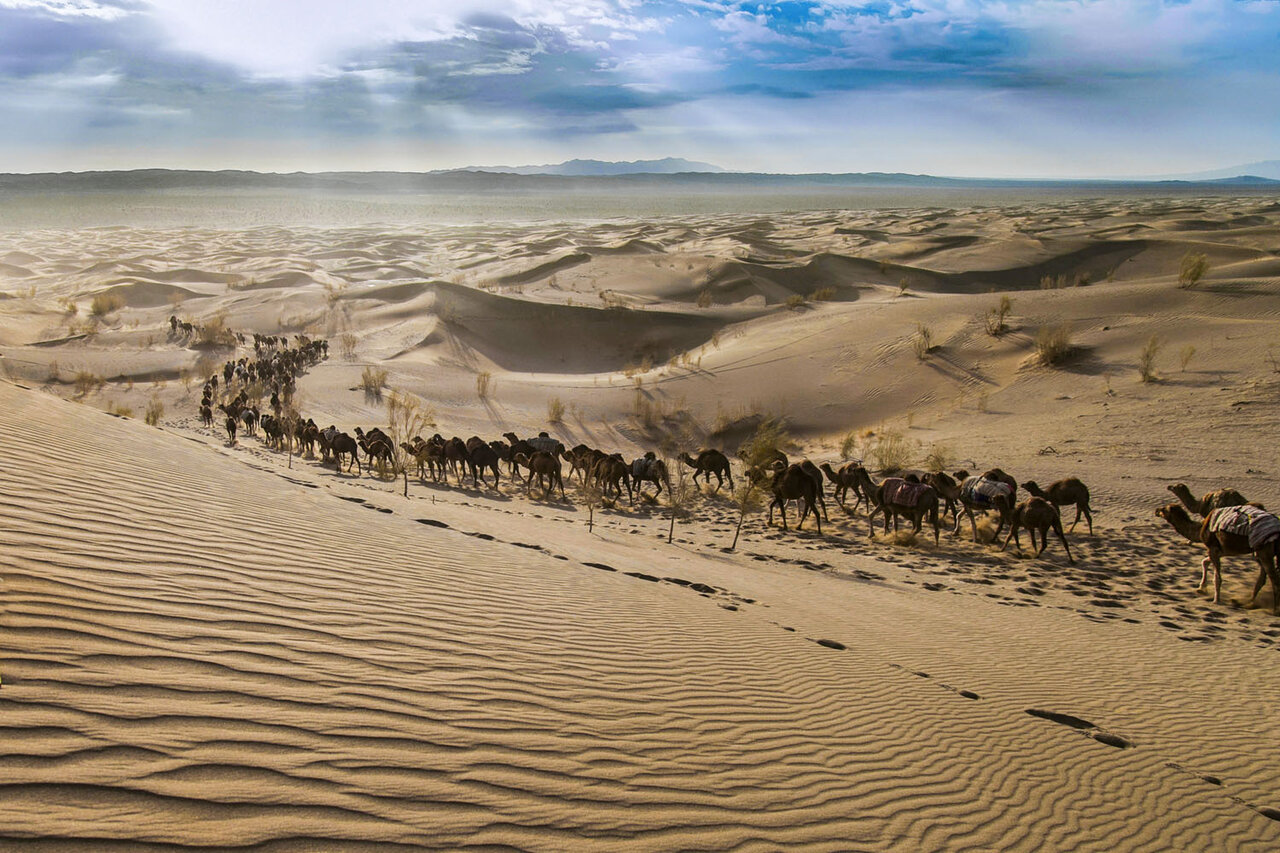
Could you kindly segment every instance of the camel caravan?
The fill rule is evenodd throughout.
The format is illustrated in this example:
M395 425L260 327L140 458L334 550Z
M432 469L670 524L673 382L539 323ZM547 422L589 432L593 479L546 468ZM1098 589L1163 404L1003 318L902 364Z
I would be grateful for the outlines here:
M993 529L992 545L1007 528L1001 552L1012 542L1022 554L1021 532L1025 530L1036 558L1050 546L1050 530L1071 564L1076 563L1067 538L1083 517L1090 537L1094 535L1089 487L1073 476L1042 486L1031 480L1020 482L998 467L975 475L967 471L893 472L879 481L860 461L815 464L807 458L793 463L777 446L746 442L736 453L744 483L736 489L730 456L714 447L664 460L652 451L629 461L622 454L580 444L570 448L546 432L524 439L511 431L494 440L414 436L398 444L378 426L346 433L331 425L323 429L291 408L297 377L327 356L327 343L298 334L291 347L287 338L254 335L255 357L228 361L222 370L221 404L229 444L236 444L238 433L258 436L271 448L318 459L340 474L404 475L414 468L420 481L462 487L499 489L503 474L529 497L568 502L563 479L577 480L581 493L613 507L623 500L655 504L664 492L672 495L670 463L693 471L692 483L718 496L725 486L735 502L753 489L767 500L767 527L777 509L782 530L788 530L787 507L797 503L796 531L812 514L818 535L829 518L825 498L828 485L834 502L850 517L863 509L872 539L879 518L885 535L905 521L912 537L922 535L927 522L938 546L944 525L957 538L966 519L973 542L981 542L980 526ZM1229 487L1197 497L1181 482L1168 488L1179 501L1159 507L1155 512L1188 541L1205 547L1199 591L1205 591L1210 565L1215 570L1214 603L1220 602L1222 556L1253 556L1260 570L1247 606L1252 606L1269 578L1272 586L1274 615L1280 615L1280 518ZM219 394L219 376L207 379L199 411L203 425L212 429L214 400ZM262 413L249 389L270 397L270 413ZM1070 526L1063 528L1062 507L1076 510Z

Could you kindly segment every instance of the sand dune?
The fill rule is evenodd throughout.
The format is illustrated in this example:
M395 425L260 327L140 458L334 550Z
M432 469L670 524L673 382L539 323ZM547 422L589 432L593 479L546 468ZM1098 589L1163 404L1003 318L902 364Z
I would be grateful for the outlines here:
M1247 559L1227 558L1223 604L1195 594L1200 554L1153 515L1179 480L1198 494L1229 484L1269 506L1280 506L1275 480L1280 300L1280 207L1265 199L1084 200L1026 205L430 227L19 230L4 233L0 261L30 270L0 303L1 559L4 572L0 702L7 736L0 792L0 846L13 849L526 850L1273 850L1280 842L1280 756L1261 722L1280 700L1272 669L1280 638L1271 589L1243 610L1255 571ZM950 536L897 545L828 497L823 533L783 531L749 515L737 551L726 550L739 518L724 494L695 493L667 545L668 507L644 501L597 509L590 533L579 487L568 483L569 502L542 500L514 482L483 488L357 477L198 425L199 374L253 348L203 348L169 328L169 314L261 334L306 333L330 340L330 358L298 379L303 412L347 428L385 423L385 405L360 389L365 367L387 369L389 387L419 395L446 436L539 430L632 454L670 444L731 446L766 414L786 416L799 454L835 462L846 442L873 463L878 439L894 437L915 467L931 452L972 471L999 464L1024 481L1079 476L1092 488L1097 534L1070 533L1073 566L1054 542L1041 560ZM1074 354L1054 369L1034 357L1039 328L1069 323ZM1188 251L1204 251L1211 267L1197 288L1178 288L1177 264ZM982 317L1005 294L1014 300L1006 334L987 335ZM142 411L153 398L165 405L160 430L100 409ZM1137 355L1155 336L1161 382L1139 381ZM125 304L95 318L89 300L106 291ZM549 398L567 406L561 423L547 424ZM919 358L912 343L924 328L933 346ZM786 303L830 287L834 298Z

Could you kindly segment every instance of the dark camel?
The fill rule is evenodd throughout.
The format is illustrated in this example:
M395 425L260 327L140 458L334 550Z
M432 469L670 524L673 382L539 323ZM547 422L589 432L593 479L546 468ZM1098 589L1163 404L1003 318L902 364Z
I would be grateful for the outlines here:
M838 470L834 470L829 463L823 463L819 468L833 485L833 496L841 508L847 509L845 502L848 491L852 488L856 498L853 512L866 500L866 496L862 493L860 480L856 473L862 466L855 462L851 462L844 465Z
M603 498L608 498L611 488L615 499L620 499L623 485L625 487L630 501L634 504L634 500L630 472L630 468L620 454L613 454L599 459L592 470L590 479L598 485Z
M1050 528L1054 530L1065 549L1070 563L1075 564L1063 532L1060 514L1056 506L1047 499L1034 496L1016 505L1012 513L1010 523L1010 533L1001 549L1005 551L1011 538L1021 553L1022 549L1019 536L1019 528L1026 527L1033 549L1037 549L1036 532L1040 533L1040 543L1035 556L1040 556L1047 546L1047 535Z
M690 457L688 453L681 453L679 457L680 462L695 469L692 481L696 487L699 474L704 478L704 484L709 484L709 478L712 473L717 476L718 482L715 492L719 492L727 477L731 492L734 488L729 460L721 451L714 449L705 449L700 452L696 458Z
M1034 480L1023 483L1021 487L1032 495L1046 500L1058 507L1075 505L1076 515L1068 531L1072 533L1082 514L1087 519L1089 534L1093 534L1089 491L1086 485L1077 478L1071 477L1051 483L1047 489L1042 490Z
M1221 585L1221 557L1252 555L1261 569L1246 607L1252 607L1256 602L1257 597L1268 578L1271 582L1273 597L1273 615L1280 615L1280 573L1277 569L1277 561L1280 557L1280 537L1270 539L1256 549L1250 548L1248 536L1210 529L1210 518L1199 522L1194 521L1182 506L1171 503L1156 510L1156 514L1164 519L1185 538L1192 542L1206 546L1207 555L1202 561L1202 577L1197 591L1203 591L1207 584L1209 566L1213 565L1215 576L1213 602L1219 604Z
M1010 491L1003 495L997 495L985 501L976 496L970 488L983 480L992 480L999 482L1012 489L1016 489L1016 483L1011 487L1007 480L991 478L985 474L980 477L963 477L956 490L956 497L964 511L957 516L953 534L958 534L961 515L970 519L974 542L978 541L974 511L982 512L994 509L998 514L999 519L994 538L998 538L1005 524L1010 518L1014 508L1014 499L1015 491ZM957 472L958 478L966 472ZM992 471L1002 473L998 468Z
M781 512L783 531L787 530L785 507L787 500L797 500L802 502L802 509L796 530L802 529L803 522L810 512L813 513L819 535L821 531L821 519L816 506L817 488L812 477L798 464L786 466L780 461L775 461L773 465L774 475L771 486L774 497L769 506L767 525L772 523L773 510L776 506Z
M664 482L670 492L670 484L665 463L657 458L653 452L647 452L644 457L637 459L632 462L630 473L635 488L635 496L644 497L643 482L652 482L657 487L652 498L656 499L661 494Z
M543 491L544 498L550 497L552 489L558 485L561 499L566 500L562 478L562 466L559 458L551 453L544 451L536 451L530 456L520 453L516 454L516 459L519 464L530 469L526 482L526 493L531 495L532 485L535 475L538 479L539 485Z
M901 498L887 499L891 494L897 492L907 481L901 478L886 478L875 490L871 504L872 508L868 515L869 527L869 536L874 536L874 519L878 513L884 513L884 527L886 536L889 530L889 519L892 514L894 532L897 533L899 516L911 519L914 534L921 534L924 517L928 516L935 531L935 546L940 542L939 501L937 492L930 486L925 485L917 495L913 506L900 502Z

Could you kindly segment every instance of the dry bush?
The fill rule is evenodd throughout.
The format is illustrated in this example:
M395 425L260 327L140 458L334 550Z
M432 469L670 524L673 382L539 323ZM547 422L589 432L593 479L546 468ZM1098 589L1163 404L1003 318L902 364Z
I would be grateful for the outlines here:
M488 371L482 371L477 374L476 379L476 389L478 397L482 399L486 399L492 391L492 374Z
M73 384L79 397L83 397L105 385L105 381L102 377L87 370L80 370L76 374L73 380Z
M1188 345L1180 350L1179 357L1182 372L1185 372L1190 362L1196 353L1196 347L1192 345Z
M68 317L73 317L77 315L79 309L77 303L69 297L62 297L57 301Z
M1195 287L1207 272L1209 268L1207 256L1203 253L1188 252L1180 261L1178 283L1179 288L1189 289Z
M923 464L926 470L932 472L947 471L955 456L953 449L949 445L941 443L934 443L925 457Z
M865 448L864 457L872 460L878 470L891 472L901 470L908 466L914 454L915 444L899 431L889 430L873 436Z
M197 327L195 345L199 347L234 347L236 343L234 332L226 326L226 318L224 314L218 314Z
M837 292L834 287L823 287L814 290L808 297L810 301L830 301L834 299Z
M751 438L742 444L738 451L738 456L748 468L760 467L770 461L776 452L781 450L791 442L784 419L772 416L766 416L761 420Z
M698 308L708 308L712 306L713 302L713 296L711 290L708 288L699 292L695 303Z
M388 374L386 370L372 366L368 366L362 371L361 385L367 401L378 402L382 401L382 389L386 387Z
M1047 366L1057 365L1065 361L1073 353L1073 347L1071 343L1071 330L1070 323L1060 323L1041 326L1037 331L1035 342L1035 350L1040 363Z
M146 408L144 418L146 424L152 426L157 426L164 414L165 408L163 403L157 396L153 396L149 401Z
M124 299L118 294L114 293L104 293L93 296L90 307L90 312L92 316L101 318L117 311L124 307L125 303Z
M785 302L786 307L791 310L797 310L805 304L806 300L805 296L798 294L793 294L788 296Z
M905 295L908 291L910 283L908 279L904 276L899 279L898 284L898 296L900 297Z
M219 360L214 356L207 354L203 354L198 357L194 368L196 375L200 378L202 382L207 382L209 378L219 373L220 369Z
M933 347L933 340L931 328L923 324L918 324L916 331L912 339L912 349L917 359L922 361L927 359Z
M407 497L408 473L411 457L401 446L428 428L435 426L434 409L424 405L420 399L409 394L393 390L388 397L387 403L388 413L388 433L392 441L394 472L404 476L404 492Z
M547 415L549 424L562 424L566 408L562 400L558 397L554 397L547 401Z
M1083 273L1072 276L1067 274L1051 275L1045 275L1041 277L1039 284L1041 290L1056 289L1062 289L1087 285L1091 282L1091 276L1087 273Z
M359 340L357 335L351 332L343 332L339 338L339 353L341 358L348 361L354 361L356 357L356 351Z
M1154 366L1155 360L1162 346L1157 335L1152 335L1148 340L1139 354L1138 367L1142 383L1149 383L1157 381L1158 377Z
M1007 330L1007 319L1011 312L1012 300L1008 295L1003 295L997 306L988 310L983 319L985 332L990 336L997 337Z
M113 401L109 401L106 411L110 414L120 417L131 418L134 416L134 410L129 406L122 404L118 404Z
M847 460L853 459L857 454L857 449L861 438L856 431L850 431L843 437L840 447L840 455L842 459Z

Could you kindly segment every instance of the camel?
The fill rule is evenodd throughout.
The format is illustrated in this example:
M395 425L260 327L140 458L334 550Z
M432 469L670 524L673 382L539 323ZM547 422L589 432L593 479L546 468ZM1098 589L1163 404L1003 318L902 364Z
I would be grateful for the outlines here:
M1037 530L1040 535L1040 543L1035 556L1040 556L1047 546L1047 534L1050 528L1054 530L1066 550L1069 563L1075 563L1064 535L1060 514L1055 504L1046 498L1034 496L1017 505L1013 510L1010 522L1010 532L1001 549L1005 551L1011 539L1022 552L1019 536L1019 528L1026 527L1033 549L1037 548L1036 537Z
M1089 535L1093 534L1089 491L1086 485L1077 478L1072 477L1052 482L1046 490L1042 490L1035 481L1028 481L1022 484L1022 488L1029 492L1032 496L1042 498L1059 507L1074 505L1076 509L1076 516L1067 532L1072 532L1083 514L1088 523Z
M1280 572L1277 568L1277 561L1280 557L1280 537L1271 536L1255 548L1250 547L1249 535L1213 529L1215 513L1227 508L1218 508L1201 522L1194 521L1183 507L1174 502L1156 509L1156 514L1166 520L1182 536L1192 542L1206 546L1207 556L1202 559L1202 577L1197 591L1202 592L1207 584L1209 566L1213 565L1215 576L1213 602L1220 603L1221 573L1220 561L1222 556L1240 556L1252 554L1259 565L1260 571L1246 607L1252 607L1256 602L1257 597L1268 578L1271 582L1273 597L1273 615L1280 615ZM1252 507L1248 512L1251 517L1261 520L1265 517L1276 518L1274 514Z
M569 462L571 467L570 478L575 471L579 473L581 482L585 486L588 475L599 457L596 451L584 444L580 444L571 449L561 449L560 457Z
M1237 490L1230 488L1226 488L1207 493L1197 501L1185 483L1176 483L1167 487L1189 511L1201 516L1206 516L1215 509L1223 507L1243 505L1248 502Z
M872 508L868 515L869 536L874 536L874 519L879 512L885 516L884 527L887 535L889 528L889 519L892 514L895 534L898 528L898 517L906 517L912 521L915 535L921 532L924 518L927 514L935 531L935 546L940 540L939 505L938 493L931 486L898 478L886 478L874 491L871 503Z
M461 439L455 436L443 444L443 458L450 469L454 470L458 485L462 485L465 473L470 463L470 457L465 444Z
M731 492L734 488L729 459L721 451L714 449L705 449L700 452L696 458L690 457L688 453L680 453L679 462L696 469L692 479L696 487L699 474L703 476L705 484L709 484L709 476L714 473L718 479L718 484L715 490L718 494L727 476Z
M805 518L812 512L816 521L818 533L821 534L821 521L816 505L818 487L811 476L798 464L786 466L780 461L775 461L772 466L774 474L771 486L774 497L769 506L767 524L771 524L773 511L776 506L781 512L783 531L787 530L785 511L786 501L794 499L802 502L801 517L797 523L797 530L801 529Z
M824 488L824 477L822 471L808 459L804 459L798 465L813 479L815 484L817 505L820 507L823 519L829 521L829 516L825 505Z
M213 424L212 408L206 404L200 407L199 411L202 424L207 428L211 428Z
M854 510L864 501L865 497L862 492L856 471L862 467L858 462L851 462L844 465L838 470L834 470L829 463L823 463L819 468L833 485L833 495L840 507L846 509L845 501L848 491L852 488L856 498Z
M467 441L469 452L469 463L473 478L473 485L478 485L478 482L485 482L483 470L491 470L494 476L494 488L498 489L500 480L499 465L500 457L494 448L477 437Z
M922 481L933 487L945 502L940 514L945 518L946 512L951 512L953 516L953 521L958 522L959 517L958 500L959 487L957 481L949 475L941 471L925 473Z
M359 445L354 437L342 432L337 432L330 440L330 449L334 457L338 471L342 472L342 458L344 454L350 456L352 464L356 467L358 475L363 472L358 457Z
M229 437L229 444L233 445L236 443L237 421L235 417L228 415L225 422L225 427Z
M1014 509L1014 497L1016 493L1006 480L992 478L985 474L979 477L965 476L956 489L956 497L963 509L962 514L957 514L953 535L959 532L961 515L970 519L974 542L979 541L976 529L975 511L997 510L999 517L999 522L994 537L999 536ZM957 472L958 478L967 472ZM997 472L1003 474L998 468L989 473Z
M622 485L626 487L630 502L634 503L634 498L630 473L630 468L620 454L614 454L604 457L597 461L591 472L591 480L598 484L602 497L608 498L611 487L616 500L621 498Z
M526 482L526 493L531 495L532 485L535 475L543 491L544 498L551 496L551 490L558 485L560 490L561 499L566 500L562 478L562 466L558 457L547 451L535 451L530 457L522 453L516 454L517 462L530 470Z
M657 458L653 452L647 452L644 457L633 460L629 472L634 485L636 495L644 497L642 482L653 482L656 486L656 490L653 496L655 500L661 494L663 485L665 482L670 492L670 484L665 463ZM634 496L632 502L634 506Z

